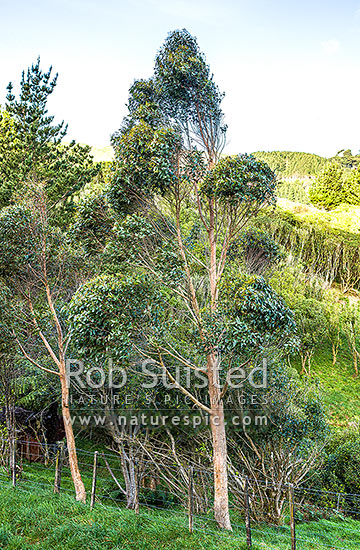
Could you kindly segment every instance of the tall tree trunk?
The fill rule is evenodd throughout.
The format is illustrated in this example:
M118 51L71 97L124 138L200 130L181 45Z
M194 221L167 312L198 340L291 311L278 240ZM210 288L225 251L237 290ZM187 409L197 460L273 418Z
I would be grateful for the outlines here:
M223 402L221 394L219 370L219 357L217 351L213 350L207 357L208 390L209 392L211 413L210 418L210 425L212 434L213 452L214 482L214 512L215 520L221 528L232 530L229 513L228 490L227 447L225 423ZM210 220L208 233L210 248L210 263L209 276L211 300L210 308L212 313L216 313L218 298L218 281L216 247L215 214L215 206L214 201L212 198L209 203Z
M65 430L68 452L69 464L72 478L74 485L76 497L76 500L86 503L86 493L79 469L75 441L69 406L69 391L66 378L65 368L65 364L61 363L60 376L62 396L62 412Z
M218 359L216 354L210 354L207 363L208 368L209 388L209 394L212 413L210 417L210 424L212 436L213 452L214 482L214 514L217 524L222 528L232 530L229 513L228 488L227 453L227 445L223 401L221 397L218 363Z

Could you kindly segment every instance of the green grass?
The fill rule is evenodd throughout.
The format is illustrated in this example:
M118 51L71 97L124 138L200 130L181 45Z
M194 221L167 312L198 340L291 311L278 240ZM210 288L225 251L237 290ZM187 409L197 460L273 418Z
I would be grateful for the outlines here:
M360 389L360 377L354 378L354 369L352 359L350 353L345 349L345 343L343 348L339 353L336 365L332 367L332 356L330 346L323 345L316 353L313 362L313 373L319 380L324 392L323 396L328 412L330 420L333 425L344 427L348 426L350 422L354 422L358 423L360 420L360 403L359 399Z
M348 427L350 423L360 423L360 377L354 377L354 370L352 357L348 350L345 341L339 351L335 366L332 365L332 355L330 343L325 341L315 352L312 362L311 375L313 379L317 380L322 391L322 396L327 412L330 423L337 427ZM300 372L300 360L295 356L291 362L294 367Z
M0 483L0 548L6 550L29 550L35 548L39 550L133 550L193 550L197 549L212 550L238 550L246 548L246 543L244 526L240 524L235 525L233 533L221 533L214 525L210 518L195 519L195 529L193 535L188 532L186 515L181 510L161 511L141 507L138 517L134 512L121 507L110 506L97 502L94 509L90 511L88 506L75 501L71 494L54 495L50 488L40 488L21 481L14 490L2 476ZM360 522L340 519L322 520L297 525L298 548L302 550L320 550L342 548L354 550L360 548ZM290 546L290 534L288 526L272 527L261 525L253 525L253 550L288 550ZM41 467L31 465L35 477Z

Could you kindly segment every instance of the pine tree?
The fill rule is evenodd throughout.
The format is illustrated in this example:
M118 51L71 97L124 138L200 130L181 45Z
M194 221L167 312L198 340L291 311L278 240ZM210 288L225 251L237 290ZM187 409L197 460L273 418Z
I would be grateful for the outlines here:
M333 161L327 165L317 178L309 191L309 196L311 203L318 207L330 210L337 207L344 201L343 192L344 170L338 162Z
M58 74L52 77L52 67L45 73L40 68L40 57L22 76L18 100L13 92L13 86L10 82L7 88L6 112L0 114L0 159L2 160L0 168L0 206L4 207L18 199L27 184L44 184L52 215L58 223L63 223L72 208L72 198L96 173L98 168L94 165L89 146L81 146L72 142L66 145L61 143L67 132L67 127L64 123L54 124L54 117L48 114L47 103L57 84Z
M355 205L360 205L360 167L355 168L357 169L352 169L346 178L343 187L343 200L346 204Z

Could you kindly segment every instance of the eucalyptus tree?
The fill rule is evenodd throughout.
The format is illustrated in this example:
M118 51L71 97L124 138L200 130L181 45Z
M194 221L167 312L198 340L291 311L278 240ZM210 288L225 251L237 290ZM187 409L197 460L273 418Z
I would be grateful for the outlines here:
M267 347L277 347L291 337L294 327L293 316L261 277L240 277L236 263L229 262L229 250L248 221L264 206L274 203L276 182L274 174L265 163L247 155L221 156L226 136L221 103L223 96L219 91L195 39L186 30L171 32L156 58L154 74L150 79L137 81L131 86L128 104L129 113L113 140L116 156L116 170L107 196L118 218L103 253L110 259L108 273L88 283L73 297L70 314L75 341L86 350L112 354L116 360L130 364L138 358L149 362L199 410L209 417L214 471L214 509L216 522L223 528L230 529L224 400L233 371L250 365ZM208 394L195 390L195 376L205 376ZM182 367L182 378L175 377L176 367ZM184 372L192 373L189 380Z
M7 311L7 329L12 342L26 362L45 375L51 375L59 381L58 391L61 397L61 406L69 457L69 464L77 500L85 501L86 495L79 468L70 410L69 391L66 374L66 360L70 337L67 327L65 312L66 304L77 287L82 282L86 272L81 259L68 243L66 237L60 229L51 225L47 205L47 198L43 185L33 184L28 190L22 203L3 208L0 212L0 278L6 286L8 294L7 302L3 305Z

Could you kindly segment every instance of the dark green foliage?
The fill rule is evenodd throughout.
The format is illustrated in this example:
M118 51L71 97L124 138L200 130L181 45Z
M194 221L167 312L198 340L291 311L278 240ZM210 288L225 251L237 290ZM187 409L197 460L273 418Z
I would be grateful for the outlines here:
M119 131L114 133L112 139L115 146L122 134L131 130L136 124L140 120L154 129L161 126L164 121L164 117L159 105L159 93L154 78L135 80L129 91L128 107L129 115L123 119L122 125Z
M327 459L325 464L324 479L325 483L330 487L335 488L335 484L338 490L342 488L349 493L356 493L360 494L360 434L358 430L349 430L334 435L327 445L326 449Z
M241 254L244 259L247 269L250 273L261 274L268 268L277 264L285 255L283 248L270 237L265 231L255 228L251 228L242 235L232 246L230 253L233 256L238 256Z
M112 229L114 222L114 217L111 212L104 193L90 195L83 198L77 206L74 221L69 230L70 237L76 242L81 243L87 255L94 255L102 251L112 233Z
M66 242L60 229L49 225L46 220L45 210L35 208L31 201L31 196L28 196L28 205L14 205L4 208L0 213L0 274L4 279L17 287L26 281L36 280L34 273L42 271L45 261L47 265L47 271L49 276L53 275L53 270L58 262L62 262L66 247ZM43 248L46 241L46 252ZM71 266L75 269L75 263ZM63 277L67 276L64 271Z
M304 298L299 296L292 305L292 308L295 314L296 321L301 337L300 351L304 358L312 355L315 349L321 346L326 336L326 324L327 324L325 312L323 304L313 298Z
M327 443L325 450L325 458L319 481L326 490L336 492L346 493L349 495L341 498L339 502L340 509L345 511L350 510L352 514L359 518L360 512L360 503L358 497L351 495L360 494L360 434L357 429L353 429L333 434Z
M200 50L196 39L185 29L170 33L156 58L154 75L160 99L161 107L165 115L175 120L189 137L191 131L195 134L202 131L205 148L210 156L214 154L214 137L220 138L226 131L226 126L222 124L222 112L220 106L223 96L215 84L209 67L206 62L205 57Z
M18 101L13 93L13 85L9 82L8 88L6 110L14 120L16 131L21 136L24 143L24 147L28 149L28 154L23 160L23 172L25 173L33 171L37 165L47 153L49 141L58 145L66 134L67 128L62 121L59 125L53 125L54 116L48 116L47 109L47 104L48 98L53 92L56 86L58 75L56 74L54 78L51 77L52 67L44 74L40 68L40 58L38 58L37 63L32 65L27 71L22 73L22 78L20 84L20 95Z
M317 385L301 381L297 373L291 370L283 363L269 364L267 374L267 388L258 391L258 397L264 404L264 409L271 420L263 430L253 430L254 441L265 443L271 442L280 443L289 449L295 445L300 456L308 447L321 446L329 432L325 409L321 400Z
M13 361L16 346L12 330L13 317L15 311L12 302L13 297L9 288L0 280L0 301L1 305L0 312L0 370L9 361ZM0 403L2 397L0 391Z
M229 338L227 345L241 355L244 351L262 352L266 349L277 348L285 352L296 349L298 342L296 335L296 326L294 316L292 312L283 301L262 277L246 276L232 277L225 281L222 288L227 315L229 316Z
M154 131L150 125L147 125L142 121L122 136L121 144L117 152L121 159L122 163L121 168L123 172L123 178L129 179L134 187L134 193L138 189L144 190L145 187L150 192L157 192L164 193L170 185L174 185L176 178L173 163L174 158L181 145L179 137L175 131L171 128L161 128Z
M68 129L63 122L57 125L53 124L54 117L48 115L47 102L57 83L57 75L52 79L52 67L44 74L40 68L40 58L36 63L23 74L20 84L20 94L17 100L14 94L12 84L8 85L6 111L11 119L11 124L2 114L3 128L5 123L6 139L0 139L0 157L3 161L0 166L0 206L6 206L22 194L27 183L44 184L50 206L53 210L54 220L58 223L64 223L63 217L71 214L73 197L96 173L98 168L94 166L90 152L90 147L72 143L66 146L61 143Z
M169 127L154 128L143 120L139 120L137 124L127 128L119 138L113 138L113 143L116 151L117 169L108 193L109 201L114 210L121 215L131 212L135 208L134 204L138 204L142 195L151 197L155 193L163 194L176 184L176 161L181 145L181 139L177 132Z
M154 490L143 488L141 492L140 498L141 502L150 506L165 508L172 508L180 505L179 498L175 495L167 490L167 488L159 486Z
M276 177L267 164L257 160L253 155L244 155L230 156L221 158L214 168L209 172L201 187L202 193L208 197L212 197L219 199L220 203L227 203L231 206L237 206L244 203L250 207L257 208L266 203L272 204L275 200Z
M154 296L146 279L139 277L126 277L107 275L102 275L93 279L81 287L73 297L68 312L68 318L74 332L74 339L83 352L91 357L104 357L107 352L117 358L126 358L131 352L130 342L132 337L137 335L137 329L145 322L146 314L151 308L151 300Z
M20 205L18 206L10 206L3 209L0 213L0 272L3 277L10 277L16 274L21 274L27 271L29 265L34 267L37 260L35 251L33 245L36 231L34 218L29 208Z

